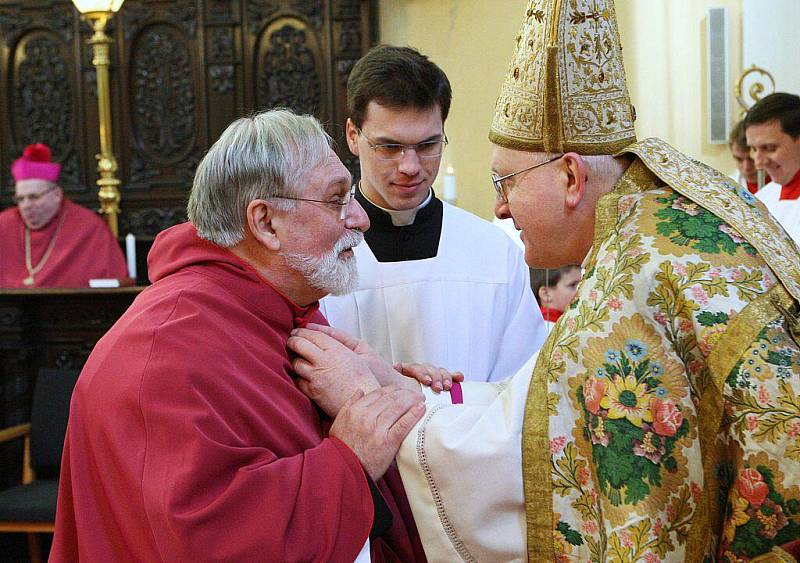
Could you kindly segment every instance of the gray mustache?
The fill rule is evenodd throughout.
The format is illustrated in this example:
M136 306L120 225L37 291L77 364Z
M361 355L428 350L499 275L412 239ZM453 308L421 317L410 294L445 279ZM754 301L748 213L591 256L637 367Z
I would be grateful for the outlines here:
M356 230L348 230L336 243L334 249L335 254L338 254L346 250L356 246L362 242L364 238L363 232Z

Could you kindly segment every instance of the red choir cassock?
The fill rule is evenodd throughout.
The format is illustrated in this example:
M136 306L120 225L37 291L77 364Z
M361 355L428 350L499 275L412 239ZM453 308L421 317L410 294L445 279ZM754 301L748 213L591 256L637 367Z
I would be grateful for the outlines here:
M17 208L13 207L0 212L0 288L59 287L72 288L89 287L89 280L96 278L110 278L121 279L127 277L127 267L121 248L106 224L94 212L64 199L56 216L43 228L30 231L30 262L33 267L39 265L52 243L52 248L38 272L33 277L35 282L29 286L22 282L30 275L26 266L25 226Z
M544 320L554 323L558 320L563 313L563 311L559 311L548 307L540 306L541 313Z
M800 199L800 171L798 171L792 179L786 184L781 187L780 200L796 200Z
M325 322L316 305L305 308L297 306L231 252L200 239L191 223L185 223L159 234L148 259L152 286L141 293L123 316L97 344L82 371L73 396L62 465L55 534L50 561L117 561L352 562L368 539L376 514L383 514L384 533L371 539L372 561L425 561L397 472L392 468L374 490L356 455L341 441L327 436L317 407L295 387L286 343L292 329L308 322Z

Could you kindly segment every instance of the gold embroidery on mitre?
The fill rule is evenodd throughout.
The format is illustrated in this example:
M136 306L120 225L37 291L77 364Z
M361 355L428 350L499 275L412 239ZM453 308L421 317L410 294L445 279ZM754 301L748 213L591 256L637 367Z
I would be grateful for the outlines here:
M575 151L581 154L611 154L636 141L634 127L635 113L628 94L613 0L530 0L516 44L507 76L502 86L489 136L493 143L509 148L528 151L561 152Z

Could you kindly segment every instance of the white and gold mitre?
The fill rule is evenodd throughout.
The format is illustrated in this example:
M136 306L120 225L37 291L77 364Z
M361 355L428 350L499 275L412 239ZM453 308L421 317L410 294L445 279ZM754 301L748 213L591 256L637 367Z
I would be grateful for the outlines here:
M628 94L613 0L529 0L522 27L516 38L516 45L508 75L501 90L489 136L490 141L504 147L521 150L560 153L574 151L580 154L613 154L636 141L634 128L635 112Z

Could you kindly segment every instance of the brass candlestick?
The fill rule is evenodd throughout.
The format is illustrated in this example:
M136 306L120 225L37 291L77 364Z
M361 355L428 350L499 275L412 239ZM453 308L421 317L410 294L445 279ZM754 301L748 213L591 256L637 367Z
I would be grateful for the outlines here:
M120 180L116 177L118 166L112 147L111 112L109 74L111 39L105 32L108 21L120 8L124 0L73 0L73 2L86 20L91 23L94 33L88 42L93 48L93 64L96 70L100 144L100 154L96 155L98 162L98 197L101 207L100 212L105 215L109 226L114 236L118 237L118 215L120 211Z

